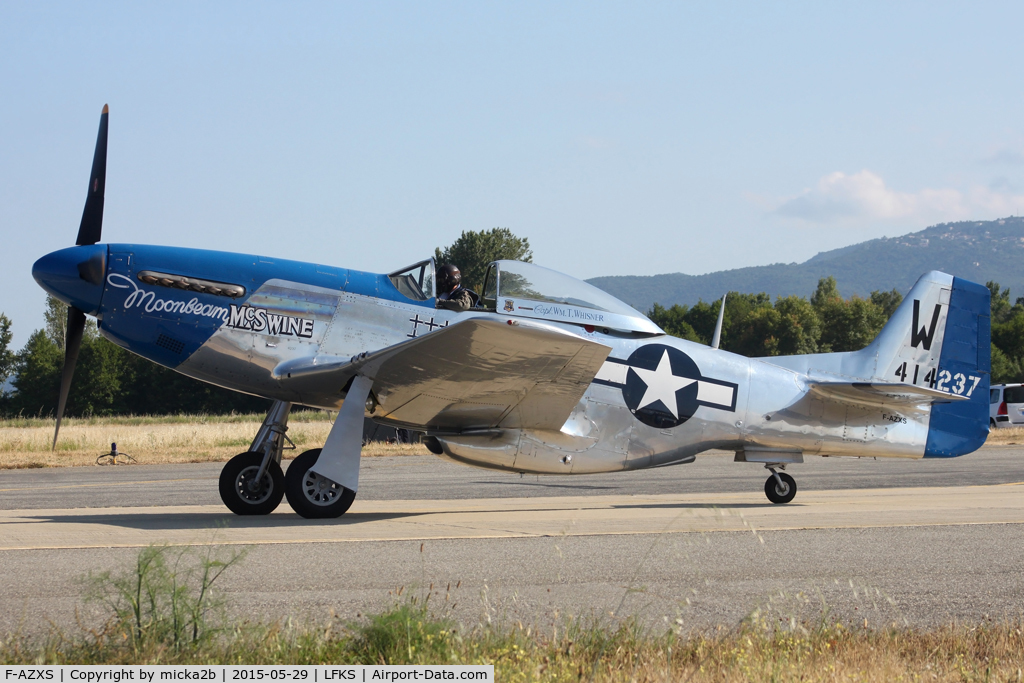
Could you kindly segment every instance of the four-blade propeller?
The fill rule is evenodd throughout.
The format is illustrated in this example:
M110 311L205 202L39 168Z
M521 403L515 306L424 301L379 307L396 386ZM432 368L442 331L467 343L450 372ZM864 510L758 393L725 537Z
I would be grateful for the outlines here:
M105 104L102 111L86 201L76 242L78 246L96 244L101 239L103 213L109 108ZM53 444L55 450L61 423L83 337L86 320L85 313L74 306L69 304L65 340L66 344Z

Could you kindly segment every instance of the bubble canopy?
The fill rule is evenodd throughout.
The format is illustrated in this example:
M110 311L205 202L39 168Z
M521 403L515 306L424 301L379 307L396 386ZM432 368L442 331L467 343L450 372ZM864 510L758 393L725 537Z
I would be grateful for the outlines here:
M508 314L634 332L653 334L663 334L661 329L641 313L607 293L591 285L559 272L529 263L505 260L490 263L485 279L483 298L486 306Z

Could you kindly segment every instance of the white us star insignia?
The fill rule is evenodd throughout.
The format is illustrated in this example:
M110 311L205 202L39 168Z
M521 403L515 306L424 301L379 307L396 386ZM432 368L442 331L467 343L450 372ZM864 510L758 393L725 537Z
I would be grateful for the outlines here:
M697 380L691 378L679 377L673 374L668 351L665 350L656 369L652 371L637 367L631 368L647 386L646 392L637 407L638 410L659 401L669 410L675 418L679 417L676 391L692 384Z
M593 379L593 383L620 389L626 406L640 422L659 429L672 428L688 421L701 406L718 410L735 411L738 387L735 383L704 376L693 359L680 349L663 344L653 343L637 347L627 359L609 357Z

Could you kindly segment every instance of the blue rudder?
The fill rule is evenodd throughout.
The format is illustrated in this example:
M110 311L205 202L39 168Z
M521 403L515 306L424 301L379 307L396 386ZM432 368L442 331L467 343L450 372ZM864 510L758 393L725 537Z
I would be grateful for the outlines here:
M981 377L968 400L933 404L924 457L955 457L975 451L984 444L988 434L989 416L989 393L991 364L990 293L987 287L959 278L953 278L943 344L938 367L938 389L957 393L955 387L962 381L974 385L974 377Z

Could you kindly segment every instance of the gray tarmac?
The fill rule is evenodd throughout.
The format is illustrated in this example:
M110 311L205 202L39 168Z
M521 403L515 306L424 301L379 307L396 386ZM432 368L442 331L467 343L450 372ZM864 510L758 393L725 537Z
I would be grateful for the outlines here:
M265 622L286 617L320 624L331 618L351 619L409 596L435 591L430 603L465 624L524 622L547 628L571 616L606 620L635 616L653 629L733 627L753 614L766 619L816 619L824 610L850 623L927 625L988 619L1018 619L1024 614L1024 524L987 521L918 523L903 526L898 515L881 527L872 501L903 497L902 489L925 489L937 499L972 486L982 500L987 492L1016 492L1024 477L1024 448L994 447L954 460L888 461L813 458L790 469L803 495L827 512L830 491L854 493L853 520L859 504L874 522L862 526L847 521L824 528L797 528L685 531L652 529L636 533L636 509L629 530L535 535L323 542L308 534L304 541L251 543L244 560L224 575L223 589L236 618ZM471 501L475 507L502 509L501 500L548 498L559 505L536 505L525 513L562 517L571 525L573 497L590 506L625 496L672 497L672 506L692 497L702 509L711 509L717 493L735 509L762 510L765 471L757 465L730 462L725 454L711 454L689 465L640 472L580 477L521 477L458 466L432 457L367 458L363 465L359 501L373 501L374 510L402 501L421 501L443 511L445 501ZM138 508L140 516L162 506L175 506L175 522L204 533L210 513L197 507L220 505L216 484L220 464L0 471L0 510L79 510L64 517L86 517L90 508ZM55 627L74 632L77 618L92 624L104 616L96 607L82 604L82 575L128 568L139 549L108 546L0 550L0 632L43 633ZM306 525L284 511L265 519L268 523ZM627 513L611 510L611 522Z
M763 501L763 485L767 474L761 465L732 462L732 454L712 451L685 465L630 472L575 476L524 476L470 467L431 456L376 457L363 459L360 475L359 500L398 500L491 498L721 492L726 493L751 492L752 500ZM139 465L19 470L0 470L0 509L81 508L197 505L221 505L216 483L223 463L178 465ZM991 485L1024 481L1024 446L990 447L961 458L919 460L809 457L805 463L788 467L801 491L852 489L979 485Z

